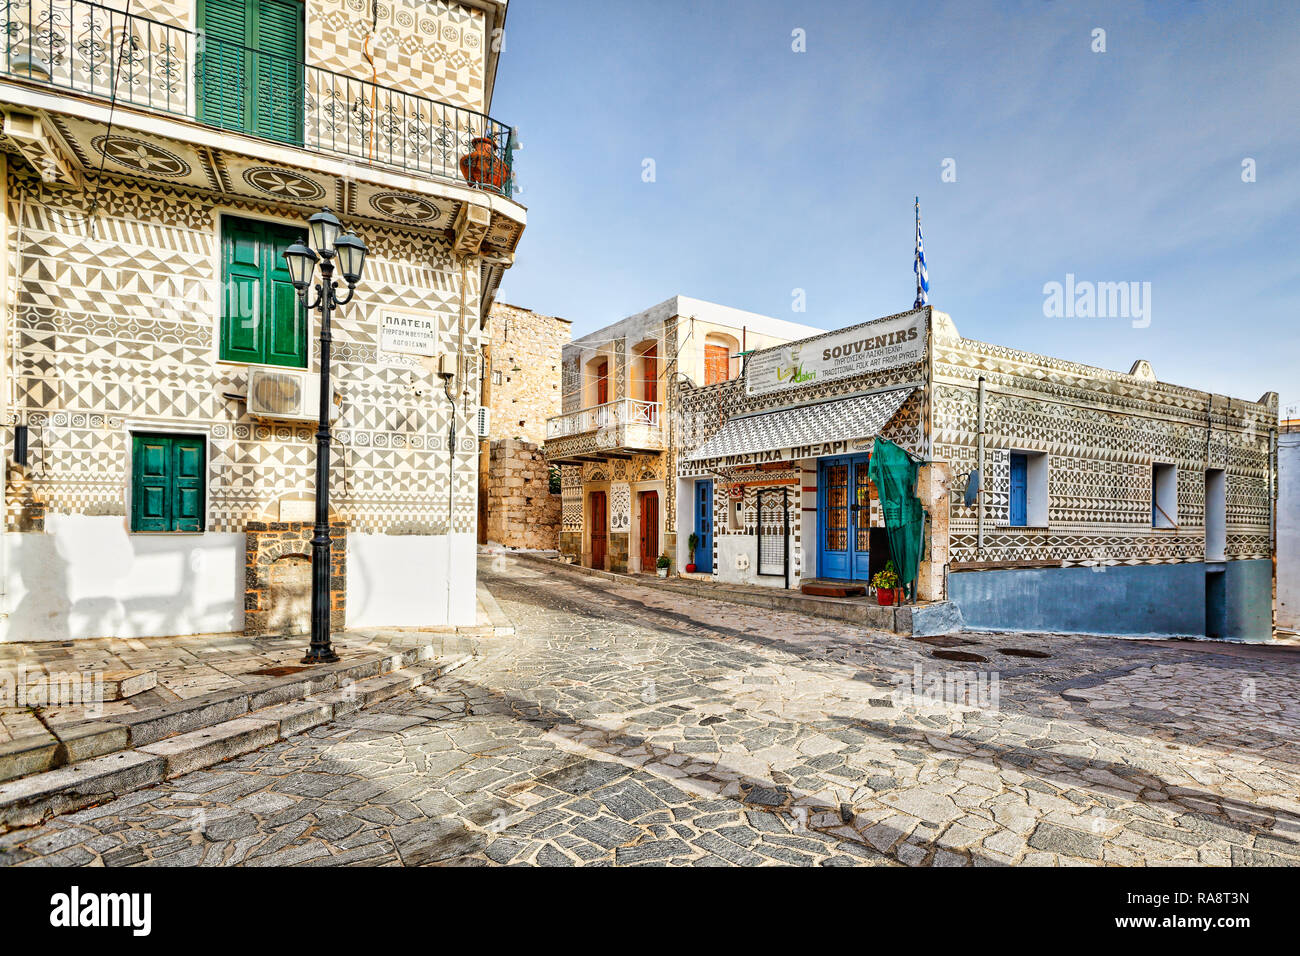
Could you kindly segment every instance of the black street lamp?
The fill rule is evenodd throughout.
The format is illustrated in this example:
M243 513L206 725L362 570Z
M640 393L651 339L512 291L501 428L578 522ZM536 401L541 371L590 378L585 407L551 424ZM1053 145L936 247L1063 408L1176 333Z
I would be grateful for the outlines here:
M363 272L367 248L361 240L352 234L339 235L343 225L327 208L312 216L308 221L312 248L297 241L284 252L293 285L306 308L320 312L320 398L317 446L314 535L312 543L311 642L303 664L330 663L339 660L331 645L330 623L331 541L329 523L330 408L332 400L330 385L331 311L350 302ZM335 256L348 290L347 297L339 299L333 277ZM316 300L309 302L312 279L319 261L322 280L316 286Z

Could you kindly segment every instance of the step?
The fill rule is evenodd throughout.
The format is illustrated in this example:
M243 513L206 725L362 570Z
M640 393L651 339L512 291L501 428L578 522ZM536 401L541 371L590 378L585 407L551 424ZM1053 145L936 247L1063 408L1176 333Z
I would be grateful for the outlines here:
M354 681L346 678L340 685L306 699L277 703L193 730L53 769L0 783L0 833L15 827L33 825L51 816L78 810L122 795L133 790L214 765L326 723L435 680L473 659L468 654L446 659L420 661L398 671L377 674Z
M189 698L132 713L53 726L45 733L25 735L0 745L0 783L132 747L138 747L223 722L272 705L307 698L347 684L411 666L433 658L432 645L418 645L397 653L377 654L329 665L315 666L304 672L277 678L267 678L238 687Z
M804 583L800 589L803 594L813 596L834 597L838 598L861 597L866 595L867 590L864 586L856 585L842 585L815 583Z

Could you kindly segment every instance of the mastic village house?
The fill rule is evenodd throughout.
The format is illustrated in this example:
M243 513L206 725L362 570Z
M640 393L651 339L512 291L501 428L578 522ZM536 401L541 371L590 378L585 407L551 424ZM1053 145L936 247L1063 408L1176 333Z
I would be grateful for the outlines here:
M742 373L741 353L813 334L818 329L687 297L677 296L564 345L562 356L562 413L547 420L545 452L548 463L561 469L562 495L559 549L571 561L597 569L653 573L661 557L678 553L684 537L680 532L681 519L696 507L692 497L682 498L674 470L680 443L680 381L709 384L733 381Z
M370 250L354 299L333 317L330 612L333 626L473 624L475 616L475 537L480 408L478 354L498 282L515 254L527 216L513 195L515 135L490 115L506 3L492 0L403 0L375 5L331 0L137 0L121 11L84 0L30 0L5 4L6 45L0 61L3 362L6 532L2 641L224 632L281 633L304 630L314 502L320 351L318 318L297 297L282 253L307 235L306 219L328 207Z
M968 627L1027 631L1194 636L1263 641L1271 637L1278 397L1271 391L1250 402L1160 382L1149 363L1138 359L1128 372L1111 371L962 338L950 317L926 305L908 312L748 353L738 376L714 383L684 382L675 389L681 422L676 437L674 570L720 583L790 589L822 584L864 589L893 560L919 606L951 601ZM920 542L919 554L901 554L893 525L912 514ZM894 485L902 461L912 465L904 494L879 487L882 479Z

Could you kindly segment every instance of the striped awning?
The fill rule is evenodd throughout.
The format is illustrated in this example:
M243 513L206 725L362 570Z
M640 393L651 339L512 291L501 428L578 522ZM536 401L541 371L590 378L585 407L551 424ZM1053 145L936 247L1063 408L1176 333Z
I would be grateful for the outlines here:
M686 461L698 461L792 449L814 444L862 439L874 437L891 419L916 389L910 386L864 396L835 400L793 408L733 418L702 445L686 457Z

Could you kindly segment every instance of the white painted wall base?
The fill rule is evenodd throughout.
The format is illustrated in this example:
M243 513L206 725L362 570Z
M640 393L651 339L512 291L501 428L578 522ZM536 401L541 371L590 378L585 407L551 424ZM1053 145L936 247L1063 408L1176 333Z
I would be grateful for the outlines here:
M242 533L169 534L165 535L128 534L124 517L49 515L45 533L8 533L4 536L9 558L5 571L8 615L0 624L0 642L51 641L97 637L145 637L243 631L244 537Z
M714 570L714 580L723 583L752 585L784 589L786 584L784 575L759 575L757 571L758 535L726 534L716 537L718 562ZM792 573L791 580L792 587L798 587L798 580Z
M476 535L463 533L450 535L410 535L350 534L348 540L347 595L347 627L398 627L471 626L476 623Z

